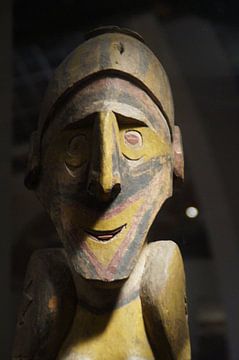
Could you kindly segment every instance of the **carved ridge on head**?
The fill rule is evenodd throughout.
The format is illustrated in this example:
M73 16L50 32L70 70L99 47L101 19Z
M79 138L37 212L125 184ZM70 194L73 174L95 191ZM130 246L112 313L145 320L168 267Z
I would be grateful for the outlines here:
M84 40L88 40L99 35L101 35L107 33L115 33L128 35L140 41L144 44L145 44L145 42L142 36L136 32L130 29L126 28L119 27L119 26L110 25L108 26L104 26L98 27L92 30L85 34L84 39Z

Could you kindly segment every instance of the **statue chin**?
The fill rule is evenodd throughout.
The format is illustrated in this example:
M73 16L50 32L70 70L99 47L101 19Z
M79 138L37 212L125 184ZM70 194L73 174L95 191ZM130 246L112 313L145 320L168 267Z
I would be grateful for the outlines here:
M144 237L136 248L130 253L127 252L127 249L124 253L120 253L120 249L117 249L115 253L113 254L112 259L109 263L105 264L102 263L102 258L105 255L98 259L92 254L87 246L84 246L79 250L74 249L74 251L70 250L66 247L66 251L68 259L74 272L79 275L86 280L91 280L109 283L125 280L129 277L137 262L142 247L144 242ZM134 244L130 243L130 247L134 248Z
M108 273L110 272L106 270L99 275L97 274L89 274L84 267L82 267L80 259L81 258L77 258L78 257L74 255L70 260L72 265L73 270L84 279L86 280L98 282L103 286L109 284L116 283L117 281L118 285L119 285L130 276L130 270L129 273L125 273L124 275L116 273L117 274Z

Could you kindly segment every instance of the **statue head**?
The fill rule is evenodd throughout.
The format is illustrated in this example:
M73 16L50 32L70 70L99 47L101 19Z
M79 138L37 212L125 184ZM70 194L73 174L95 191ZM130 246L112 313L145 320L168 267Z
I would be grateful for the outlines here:
M98 29L89 35L86 41L70 54L57 69L47 91L40 116L38 130L32 135L32 144L25 182L27 187L34 190L49 214L63 243L69 260L76 272L86 279L110 282L127 278L135 265L145 242L149 228L162 205L172 193L173 170L177 176L183 177L183 159L179 127L174 126L173 104L169 82L162 66L156 57L144 43L140 36L127 30L113 27Z

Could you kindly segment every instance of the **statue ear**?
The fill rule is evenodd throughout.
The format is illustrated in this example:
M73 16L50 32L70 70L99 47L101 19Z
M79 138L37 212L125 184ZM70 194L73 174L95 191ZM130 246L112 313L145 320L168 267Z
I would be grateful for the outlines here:
M174 173L175 175L183 180L184 178L184 158L182 141L181 132L179 127L178 126L174 126L173 139L173 157Z
M30 190L34 190L36 187L39 181L40 171L40 162L39 143L38 134L36 131L32 133L30 141L30 145L28 159L26 173L24 181L25 186Z

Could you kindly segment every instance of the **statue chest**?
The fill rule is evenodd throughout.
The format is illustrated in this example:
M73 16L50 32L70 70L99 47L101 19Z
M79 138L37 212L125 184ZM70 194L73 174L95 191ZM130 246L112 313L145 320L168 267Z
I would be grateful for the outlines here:
M131 302L109 313L99 314L95 314L79 306L78 306L72 327L58 355L57 360L147 360L154 360L154 356L151 349L146 333L142 313L141 303L139 297Z

